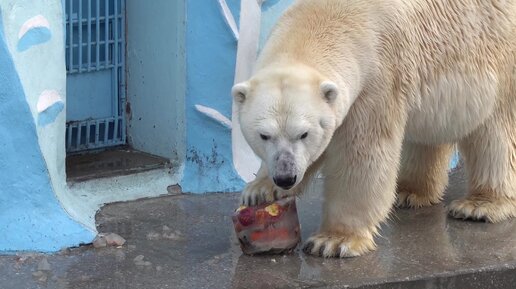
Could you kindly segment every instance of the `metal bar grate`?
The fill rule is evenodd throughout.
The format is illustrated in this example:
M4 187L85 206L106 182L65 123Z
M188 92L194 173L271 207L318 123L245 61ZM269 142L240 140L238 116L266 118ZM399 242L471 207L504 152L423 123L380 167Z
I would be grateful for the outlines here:
M126 141L122 142L120 126L122 122L122 118L106 118L108 119L88 120L87 121L71 122L67 123L66 136L67 148L72 148L68 152L72 152L109 147L115 145L125 144Z
M111 88L110 95L102 95L102 98L111 99L107 102L111 107L111 117L89 118L78 121L68 121L66 127L66 143L67 153L93 149L97 149L126 143L126 139L124 111L126 98L125 93L125 77L124 73L125 23L124 15L125 7L125 0L66 0L66 10L67 14L66 21L67 38L66 45L66 69L69 76L79 76L109 70L111 79ZM68 95L72 99L75 95Z

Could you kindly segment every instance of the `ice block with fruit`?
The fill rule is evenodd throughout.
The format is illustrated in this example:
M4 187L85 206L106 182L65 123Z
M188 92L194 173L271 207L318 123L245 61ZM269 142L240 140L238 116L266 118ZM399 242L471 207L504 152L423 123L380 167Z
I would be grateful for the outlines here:
M295 197L290 197L273 202L261 205L248 207L242 206L237 209L232 217L233 222L236 234L240 242L241 248L244 253L249 255L269 253L274 254L284 253L292 251L300 241L300 227L298 219Z

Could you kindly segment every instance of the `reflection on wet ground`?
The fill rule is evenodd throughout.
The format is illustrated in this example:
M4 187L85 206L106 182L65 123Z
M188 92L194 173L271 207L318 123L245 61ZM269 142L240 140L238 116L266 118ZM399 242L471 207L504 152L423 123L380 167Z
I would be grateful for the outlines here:
M488 284L494 288L508 288L516 282L516 220L495 224L459 221L447 218L444 205L416 210L398 210L393 218L382 229L382 236L378 238L378 250L364 256L345 260L308 257L298 249L293 255L251 257L242 255L232 227L230 215L238 200L238 194L213 194L204 196L174 196L109 205L96 216L100 232L116 232L128 240L122 248L94 249L88 246L64 251L51 256L34 255L0 256L0 288L336 288L364 286L368 288L468 288L488 288ZM303 240L316 230L319 221L321 200L318 191L321 185L316 184L310 193L297 201ZM445 203L464 194L465 186L461 172L452 177L450 190ZM48 260L49 268L45 268L43 259Z

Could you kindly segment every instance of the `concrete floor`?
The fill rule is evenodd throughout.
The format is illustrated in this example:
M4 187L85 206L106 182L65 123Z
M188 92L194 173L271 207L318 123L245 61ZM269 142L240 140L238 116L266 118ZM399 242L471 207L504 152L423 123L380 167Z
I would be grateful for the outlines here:
M128 240L122 248L109 248L95 249L89 246L68 250L49 256L36 255L0 256L0 288L13 289L24 288L140 288L396 288L516 288L516 220L493 224L460 221L447 218L444 205L416 210L398 210L392 220L382 228L382 237L378 238L378 251L352 259L321 259L304 255L299 249L292 255L252 257L242 255L232 227L230 215L237 204L238 194L214 194L203 196L180 195L108 205L97 216L99 232L116 232ZM303 239L315 230L319 221L320 196L312 191L298 202ZM450 191L445 202L458 198L464 193L465 185L461 172L452 175Z

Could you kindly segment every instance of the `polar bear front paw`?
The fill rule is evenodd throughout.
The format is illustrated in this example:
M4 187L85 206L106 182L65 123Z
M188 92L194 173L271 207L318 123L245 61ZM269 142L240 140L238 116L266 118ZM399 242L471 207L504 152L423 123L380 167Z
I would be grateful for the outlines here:
M242 193L241 198L241 204L248 206L260 205L260 204L272 202L276 200L281 199L289 195L287 192L279 188L268 178L261 178L251 182L247 184Z
M333 257L338 257L343 258L360 256L370 251L375 250L376 246L372 238L353 235L348 236L335 234L321 233L312 236L307 240L302 250L307 254L328 258Z

